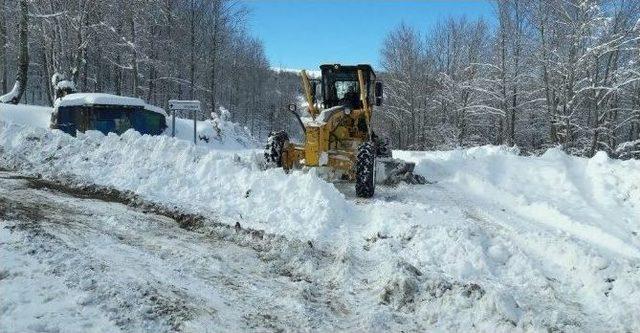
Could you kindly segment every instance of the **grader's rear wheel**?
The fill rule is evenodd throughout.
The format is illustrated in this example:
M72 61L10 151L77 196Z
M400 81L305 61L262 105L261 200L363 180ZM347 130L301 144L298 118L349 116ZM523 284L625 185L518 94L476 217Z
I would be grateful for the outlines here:
M374 142L365 142L359 146L355 168L356 174L356 194L358 197L369 198L373 196L375 189L375 164L376 148Z
M275 132L270 132L267 143L265 147L264 156L265 161L267 165L271 167L282 167L283 165L282 159L284 146L289 141L289 137L285 131L279 131Z

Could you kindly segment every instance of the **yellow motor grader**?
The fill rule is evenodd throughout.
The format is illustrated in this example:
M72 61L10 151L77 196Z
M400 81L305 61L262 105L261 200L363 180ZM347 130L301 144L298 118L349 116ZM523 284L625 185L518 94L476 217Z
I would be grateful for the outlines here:
M309 117L302 117L297 113L295 104L290 104L289 109L297 118L303 129L305 136L304 143L298 144L290 142L289 137L284 131L271 132L263 154L268 166L283 167L286 171L295 168L317 168L330 179L355 181L356 195L360 197L373 197L376 183L396 183L400 181L406 181L410 183L423 183L425 178L413 174L414 164L392 158L387 142L377 137L372 130L373 107L382 105L383 98L383 84L376 80L376 76L370 65L358 65L348 66L337 64L320 65L321 79L310 79L306 71L302 70L301 75Z

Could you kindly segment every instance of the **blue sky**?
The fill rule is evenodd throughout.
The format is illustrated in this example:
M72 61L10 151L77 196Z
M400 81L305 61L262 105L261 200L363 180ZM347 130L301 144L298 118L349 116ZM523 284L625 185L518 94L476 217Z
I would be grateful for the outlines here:
M251 34L261 39L264 43L271 66L300 69L315 69L322 63L370 63L377 67L379 63L379 49L387 33L402 22L406 23L424 31L439 21L451 16L465 16L470 19L482 17L491 21L493 14L493 7L488 1L403 1L347 0L343 1L333 0L243 0L250 10L248 24Z

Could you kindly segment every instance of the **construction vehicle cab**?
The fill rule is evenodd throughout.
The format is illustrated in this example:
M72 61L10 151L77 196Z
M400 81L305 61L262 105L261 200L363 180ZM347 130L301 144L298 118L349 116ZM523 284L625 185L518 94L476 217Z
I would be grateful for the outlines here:
M367 102L376 106L380 106L382 102L382 82L376 82L376 76L371 66L367 65L348 66L332 65L320 65L322 75L318 85L321 89L322 105L325 108L329 108L342 105L354 109L359 109L363 108L362 102L360 98L361 89L358 75L358 71L362 72L363 76ZM375 96L371 96L371 91L373 91ZM375 89L371 89L372 85L375 85ZM318 92L315 88L313 92Z
M309 117L302 117L296 112L295 107L290 109L303 127L305 135L304 144L291 143L287 134L282 131L270 133L264 154L267 164L289 170L295 168L319 168L327 178L356 181L356 194L361 197L369 197L373 195L376 181L384 180L388 171L400 170L403 177L412 173L414 164L392 159L385 143L374 134L371 127L373 111L373 107L381 105L383 96L382 84L376 81L376 76L370 65L345 66L338 64L320 65L321 78L312 80L303 69L301 76ZM384 164L381 168L376 161ZM381 175L377 175L377 171L383 171Z

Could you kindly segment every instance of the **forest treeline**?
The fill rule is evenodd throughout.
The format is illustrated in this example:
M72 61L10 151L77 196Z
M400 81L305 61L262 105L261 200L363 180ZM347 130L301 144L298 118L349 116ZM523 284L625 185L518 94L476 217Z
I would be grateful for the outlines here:
M534 152L558 145L569 153L590 156L601 149L616 157L640 157L640 5L636 0L500 0L492 2L494 16L483 19L450 18L427 28L402 24L386 35L380 52L381 68L376 68L385 85L385 102L374 121L377 132L389 137L394 147L402 149L445 149L486 144L503 144ZM247 33L248 9L239 0L0 0L0 93L10 92L17 81L26 81L22 103L52 105L55 94L51 79L57 73L74 83L80 92L103 92L140 97L152 104L165 107L169 99L199 99L204 105L202 119L222 106L230 110L233 120L246 125L255 136L264 137L272 129L284 129L300 135L296 122L286 110L286 104L297 101L301 93L299 79L295 73L271 70L261 41ZM26 62L30 65L21 78L20 72Z
M516 145L526 151L541 151L552 146L560 146L568 152L589 157L600 149L618 157L640 156L640 2L636 0L603 1L587 0L504 0L492 2L495 17L491 20L448 19L422 34L419 27L401 25L387 35L381 53L386 100L381 124L386 134L391 136L396 146L405 149L436 149L487 144Z
M245 124L254 134L264 137L271 127L285 127L295 131L295 119L283 111L299 95L299 79L295 73L271 70L261 41L249 35L247 31L247 9L241 1L229 0L0 0L0 54L0 95L12 90L20 64L22 24L26 22L29 68L21 103L52 105L55 94L51 80L55 72L75 83L78 92L102 92L139 97L154 105L166 107L168 99L196 99L201 101L204 109L199 118L207 117L221 105L230 110L232 120Z

